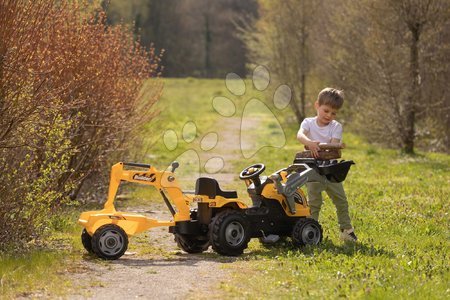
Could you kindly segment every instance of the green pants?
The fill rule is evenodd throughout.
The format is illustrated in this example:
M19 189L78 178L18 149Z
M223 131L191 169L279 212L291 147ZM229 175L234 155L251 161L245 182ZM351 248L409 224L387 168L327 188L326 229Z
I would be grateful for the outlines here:
M325 191L331 199L336 208L337 217L340 229L350 229L352 227L349 215L348 203L346 195L343 187L342 182L338 183L331 182L324 176L319 175L317 172L313 171L307 183L308 201L311 211L312 218L318 221L321 207L323 203L322 192Z

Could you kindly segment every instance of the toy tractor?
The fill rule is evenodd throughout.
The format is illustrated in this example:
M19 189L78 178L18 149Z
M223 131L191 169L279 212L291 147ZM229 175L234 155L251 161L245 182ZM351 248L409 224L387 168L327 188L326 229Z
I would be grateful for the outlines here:
M169 232L173 233L178 246L187 253L202 253L211 245L213 250L222 255L235 256L242 254L251 238L259 238L264 242L268 236L291 237L294 245L298 246L319 244L322 239L322 229L318 222L310 218L310 210L304 194L300 187L306 183L308 174L311 170L307 163L294 164L275 172L269 176L260 176L265 170L264 164L255 164L244 169L240 174L240 178L244 181L253 204L250 208L240 199L235 191L223 191L214 178L201 177L197 179L195 192L182 191L175 176L175 171L179 164L173 161L170 171L158 171L154 166L138 163L125 163L119 162L112 167L108 198L102 210L83 212L77 222L84 227L81 238L85 249L101 258L111 260L120 258L127 249L129 237L151 228L163 226L168 226ZM114 201L120 182L125 181L150 185L158 189L173 218L173 220L161 221L137 214L116 211Z

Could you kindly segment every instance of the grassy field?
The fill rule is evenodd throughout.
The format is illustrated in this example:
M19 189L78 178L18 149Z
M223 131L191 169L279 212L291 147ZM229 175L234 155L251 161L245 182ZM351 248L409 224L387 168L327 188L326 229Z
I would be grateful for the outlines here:
M439 154L421 154L415 157L407 157L399 155L395 151L372 147L363 142L357 137L346 134L346 141L349 146L345 153L345 158L354 160L356 164L351 171L345 185L349 200L352 220L360 241L356 245L339 242L337 223L333 205L327 198L321 213L320 221L324 229L325 240L321 246L298 250L287 246L274 249L264 249L256 241L251 244L251 252L233 267L239 270L234 281L224 286L228 294L241 297L297 298L301 295L305 296L333 298L338 297L361 298L408 298L442 299L450 296L449 248L449 169L450 161L448 156ZM276 151L263 157L277 158Z
M249 251L230 267L235 271L235 278L222 286L224 296L244 298L298 298L304 296L334 298L338 297L361 298L450 298L450 272L449 267L450 233L449 229L450 155L419 152L415 157L403 156L399 152L367 144L362 138L345 132L344 139L348 147L344 152L344 158L356 161L345 183L353 224L361 241L355 245L342 243L338 237L338 228L334 208L330 200L326 198L320 219L325 237L323 245L299 250L287 245L273 249L265 249L256 241L251 242ZM194 116L199 124L207 124L206 128L214 123L215 114L210 105L212 96L219 95L234 96L227 92L223 81L208 80L181 79L166 81L164 103L171 107L171 126L181 129L183 121L174 117L182 114L185 118ZM251 83L246 84L251 93L240 97L236 104L239 116L245 102L254 96L264 100L280 121L286 137L286 145L281 149L267 147L262 149L249 159L239 159L233 162L236 174L244 167L256 162L264 162L269 172L288 165L300 147L294 138L299 125L290 119L288 110L276 111L271 103L271 94L261 95L250 89ZM270 139L270 128L261 127L254 135L260 139ZM182 113L185 108L182 103L187 94L195 104L186 114ZM236 177L239 195L245 195L243 186ZM158 146L158 151L164 152L164 147ZM199 125L199 134L205 131Z
M79 214L78 210L73 209L62 212L60 216L54 218L49 229L49 236L45 241L41 241L29 251L22 250L18 253L15 252L0 254L0 299L15 299L18 297L45 297L49 295L56 297L64 296L67 290L74 285L64 274L73 272L78 267L74 266L73 261L78 260L83 256L84 250L82 247L80 239L80 227L76 224Z
M252 241L248 250L235 263L226 265L235 274L221 285L217 294L226 298L243 298L296 299L305 297L320 298L412 298L441 299L450 297L450 272L449 267L450 233L449 202L450 188L450 155L420 152L415 156L404 156L395 151L368 144L362 138L346 132L343 137L348 147L344 152L344 158L356 161L345 183L353 224L360 240L357 244L343 244L338 237L338 229L334 208L327 197L320 218L325 237L322 246L295 249L288 243L269 249L264 248L256 241ZM146 153L145 161L164 169L180 153L192 148L197 149L202 136L213 129L220 133L220 118L211 103L214 96L228 96L236 105L236 117L240 117L246 103L252 98L264 100L273 115L267 116L267 110L258 111L259 127L254 132L254 140L265 142L280 138L272 117L278 120L287 141L283 148L264 147L248 160L238 155L236 160L225 162L232 165L237 178L229 188L236 188L240 196L246 200L244 184L238 179L238 173L244 166L263 161L268 173L287 166L301 148L294 138L299 125L290 117L289 109L279 110L273 107L273 88L264 94L253 89L247 81L247 94L236 96L227 91L224 80L187 79L166 79L163 96L159 104L162 114L143 131L143 147ZM55 295L71 284L58 274L70 269L70 261L81 257L84 251L79 240L80 227L74 225L78 213L70 213L56 222L46 251L41 250L19 257L12 255L0 257L1 297L27 296L28 291L50 291ZM160 198L154 190L145 187L131 189L131 201L120 205L133 205ZM190 120L196 125L192 143L188 143L183 136L183 128ZM163 136L167 128L176 132L175 149L169 150Z

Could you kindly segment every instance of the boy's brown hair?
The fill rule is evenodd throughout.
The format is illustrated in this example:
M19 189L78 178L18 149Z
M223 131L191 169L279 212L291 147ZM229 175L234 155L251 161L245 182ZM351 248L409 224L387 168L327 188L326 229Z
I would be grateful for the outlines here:
M319 93L317 101L318 101L319 105L328 105L335 109L339 109L342 107L344 100L344 95L343 91L333 88L328 88L330 87L326 88L325 88Z

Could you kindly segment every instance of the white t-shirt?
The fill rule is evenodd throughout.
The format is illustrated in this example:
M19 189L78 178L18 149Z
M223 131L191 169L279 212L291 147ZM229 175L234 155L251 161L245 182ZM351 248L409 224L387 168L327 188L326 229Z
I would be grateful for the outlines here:
M333 119L328 125L321 127L317 124L316 117L311 117L309 118L305 118L301 124L299 129L303 128L306 136L310 139L314 141L318 141L322 143L330 143L332 139L338 139L342 142L342 135L343 129L342 125L338 122Z

